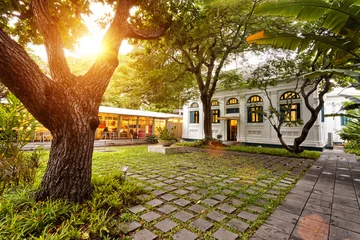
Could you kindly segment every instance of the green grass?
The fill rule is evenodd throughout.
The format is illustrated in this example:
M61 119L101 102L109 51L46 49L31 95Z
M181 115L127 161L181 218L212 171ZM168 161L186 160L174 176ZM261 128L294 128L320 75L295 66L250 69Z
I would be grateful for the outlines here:
M235 145L237 146L229 146L225 147L225 151L226 150L249 153L264 154L276 156L285 156L299 158L308 158L316 160L320 157L321 153L316 151L310 151L306 150L299 154L289 153L286 149L280 148L268 148L264 147L246 146L239 146ZM181 146L194 147L207 148L198 142L183 142L181 143L177 143L177 145Z
M93 174L92 183L94 187L94 198L82 204L75 204L58 200L54 201L36 202L33 197L35 189L39 184L46 167L47 156L42 159L34 188L16 189L9 190L0 199L0 239L105 239L130 239L131 236L124 236L120 230L120 224L124 222L138 221L145 227L159 236L159 239L170 239L172 234L183 228L188 229L197 234L200 239L213 239L211 235L221 226L239 234L241 238L248 240L280 203L296 182L312 164L313 160L296 158L284 155L279 157L260 155L243 154L239 152L198 148L192 152L184 154L165 155L157 153L148 153L146 146L110 148L114 152L102 152L95 150L92 164ZM182 210L188 211L188 206L184 207L176 206L178 210L149 223L142 220L139 216L145 212L134 214L126 209L130 206L141 204L147 208L146 212L157 209L146 204L147 200L139 200L136 196L146 193L155 198L149 187L154 190L163 188L150 181L161 177L165 181L186 175L192 182L185 182L188 186L192 186L209 191L203 198L210 198L215 194L223 194L224 189L232 191L225 202L230 204L230 198L239 198L239 194L245 194L240 204L236 206L237 210L221 223L213 222L214 226L209 232L203 233L188 224L198 218L205 218L209 212L216 210L217 206L207 208L205 212L200 214L195 214L194 218L185 223L175 218L175 214ZM226 222L231 218L237 218L239 211L247 210L251 205L262 206L264 210L254 222L247 221L249 227L246 232L241 233L226 227ZM179 224L167 234L159 231L154 225L167 218ZM279 186L280 182L288 178L291 183L288 187L279 187L277 195L273 195L275 199L267 199L261 196L272 190ZM130 174L125 182L122 181L120 171L123 166L130 166ZM193 200L187 194L183 199L206 206L200 202ZM228 177L215 181L210 180L223 175ZM223 182L226 180L235 179L229 182Z
M226 149L233 151L244 152L251 153L264 154L278 156L283 156L299 158L308 158L313 159L315 160L319 158L321 154L320 152L306 150L299 154L289 153L286 149L280 148L267 148L263 147L247 146L230 146Z

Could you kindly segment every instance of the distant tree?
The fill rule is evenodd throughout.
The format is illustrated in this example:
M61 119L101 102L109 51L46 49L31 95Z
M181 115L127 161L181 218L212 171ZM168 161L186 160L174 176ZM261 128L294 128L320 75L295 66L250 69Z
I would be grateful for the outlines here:
M145 49L140 45L130 53L122 57L124 61L120 65L114 74L111 82L104 95L103 102L104 105L137 109L140 108L149 110L170 112L176 109L182 108L183 104L192 97L194 96L194 85L193 76L187 72L184 68L177 66L176 63L167 61L168 57L156 49Z
M53 138L48 165L39 190L36 196L38 200L59 198L79 202L83 201L91 197L91 162L94 144L95 131L99 123L98 110L103 95L115 70L119 63L118 54L121 43L125 38L154 39L164 34L171 21L171 7L180 2L144 0L138 0L97 1L102 3L107 2L114 8L114 16L110 21L110 25L102 40L103 52L97 58L88 71L82 75L76 75L71 72L64 53L64 48L74 49L77 39L87 33L82 16L91 14L89 9L90 1L86 0L73 1L45 0L19 1L19 0L2 2L0 9L0 80L24 105L35 118L44 126L50 130ZM45 45L49 64L50 75L45 75L31 58L23 46L30 42Z

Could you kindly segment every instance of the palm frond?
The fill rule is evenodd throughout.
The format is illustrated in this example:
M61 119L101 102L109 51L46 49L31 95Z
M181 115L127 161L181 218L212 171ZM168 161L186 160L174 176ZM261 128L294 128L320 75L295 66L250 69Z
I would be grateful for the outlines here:
M332 48L338 49L348 54L354 55L358 57L351 51L357 48L359 44L358 42L343 38L338 38L326 36L311 35L307 35L283 34L278 34L266 33L264 30L247 37L246 41L249 43L254 43L262 45L272 45L277 48L282 48L292 50L298 50L302 51L308 48L310 44L314 44L314 49L325 50ZM344 58L344 54L338 54L339 58Z
M276 15L294 17L301 20L310 21L314 21L324 17L324 20L322 26L333 32L338 33L349 34L349 30L353 32L358 30L360 21L360 7L357 0L348 0L334 1L332 4L321 0L298 0L294 1L282 0L280 1L272 1L259 5L256 10L256 13L261 14Z

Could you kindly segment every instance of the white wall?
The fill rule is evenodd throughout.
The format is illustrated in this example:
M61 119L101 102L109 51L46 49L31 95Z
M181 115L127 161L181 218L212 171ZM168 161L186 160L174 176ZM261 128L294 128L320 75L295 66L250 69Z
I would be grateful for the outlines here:
M269 103L264 92L257 89L241 89L232 91L226 90L222 90L215 92L213 99L220 101L220 116L226 115L226 103L229 98L235 97L240 101L239 105L234 105L240 108L240 118L238 119L237 136L237 141L253 143L274 144L280 144L279 140L275 131L265 117L263 123L247 123L247 101L250 96L255 95L262 97L264 101L263 106L264 110L268 110ZM301 146L305 146L322 148L326 145L328 132L334 133L334 142L340 142L341 140L336 132L341 129L341 122L340 117L332 118L325 118L325 122L321 122L321 111L315 123L309 132L307 138ZM190 111L195 109L189 109L190 104L195 101L191 101L184 106L183 134L183 138L194 139L201 139L204 137L203 130L203 115L201 101L197 100L199 104L199 124L190 124L189 110ZM338 95L340 90L336 89L325 96L325 114L336 113L341 108L341 103L346 99ZM279 109L280 105L279 98L284 92L293 90L295 84L283 82L270 90L270 95L273 105ZM289 127L283 126L281 132L282 132L284 141L288 144L292 145L295 138L299 136L303 126L295 127ZM223 135L222 140L227 139L226 120L221 120L219 124L212 124L214 138L219 134ZM310 118L310 113L306 108L304 99L297 100L301 105L301 116L305 124ZM316 91L310 99L310 104L315 108L319 102ZM360 91L348 91L346 90L342 93L350 95L360 95Z

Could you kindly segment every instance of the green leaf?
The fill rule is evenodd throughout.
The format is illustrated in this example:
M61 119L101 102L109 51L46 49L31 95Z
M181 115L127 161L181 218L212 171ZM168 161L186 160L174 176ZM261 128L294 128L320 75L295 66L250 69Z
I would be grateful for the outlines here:
M256 10L256 14L262 14L286 16L308 21L313 21L318 20L323 17L325 18L321 26L327 28L333 32L338 33L342 32L343 28L349 29L353 29L353 33L358 29L360 21L360 7L357 0L334 1L333 4L319 0L312 0L286 1L282 0L276 2L272 1L259 5ZM357 24L354 24L354 19Z
M325 50L333 48L339 49L349 54L353 54L352 50L356 49L359 43L348 39L344 39L340 38L325 36L312 35L308 35L282 34L276 34L268 33L264 31L261 31L246 38L247 43L254 43L262 45L273 45L274 47L287 49L292 50L298 50L302 51L310 47L310 44L314 44L314 49ZM344 58L343 54L338 57Z
M306 78L313 78L321 75L328 74L334 74L338 75L347 76L357 79L359 79L360 77L360 72L353 71L345 69L323 69L325 70L320 70L309 73L306 74L301 77Z

